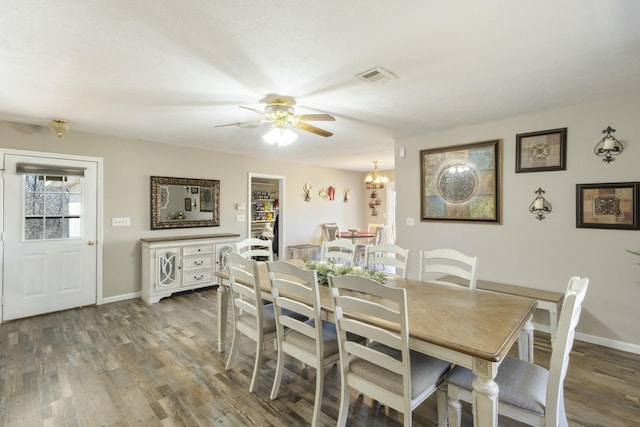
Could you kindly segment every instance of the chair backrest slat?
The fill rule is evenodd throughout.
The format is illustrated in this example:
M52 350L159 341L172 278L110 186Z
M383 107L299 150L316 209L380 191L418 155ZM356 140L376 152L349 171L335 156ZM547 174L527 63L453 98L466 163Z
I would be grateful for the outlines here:
M356 249L356 245L353 243L345 239L337 239L329 242L322 242L321 249L321 260L327 261L340 262L350 265L355 265Z
M409 249L405 249L393 244L379 244L377 245L367 246L365 250L365 265L369 268L386 271L386 267L394 267L394 275L405 278L407 273L407 266L409 254Z
M272 241L267 239L252 238L248 238L233 244L233 252L237 253L246 258L250 258L251 259L255 257L263 258L267 261L273 261L273 254Z
M428 281L434 283L460 286L460 284L453 281L449 282L441 276L450 275L466 280L469 288L476 289L478 257L473 256L468 256L456 250L450 249L437 249L428 251L420 251L420 269L419 273L421 281Z

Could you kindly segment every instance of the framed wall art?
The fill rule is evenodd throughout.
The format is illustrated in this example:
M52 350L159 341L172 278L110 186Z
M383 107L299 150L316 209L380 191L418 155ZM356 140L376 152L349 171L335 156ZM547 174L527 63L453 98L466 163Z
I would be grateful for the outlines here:
M556 129L518 134L516 136L516 173L562 170L566 170L566 162L567 128Z
M420 150L421 174L421 221L431 221L474 222L500 224L502 204L501 161L502 139L453 146Z
M583 184L576 184L576 228L593 228L639 230L639 224L638 199L640 187L640 182L625 182L621 183Z

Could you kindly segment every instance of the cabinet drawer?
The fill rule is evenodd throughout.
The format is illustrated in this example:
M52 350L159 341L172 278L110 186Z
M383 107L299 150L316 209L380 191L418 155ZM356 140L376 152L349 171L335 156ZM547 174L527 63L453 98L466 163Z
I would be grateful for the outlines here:
M214 246L212 245L189 245L191 246L187 246L183 247L183 255L187 256L188 255L193 255L207 253L213 253L214 251Z
M183 280L183 286L189 286L201 283L205 283L213 281L213 272L210 270L201 270L203 271L183 272L182 276Z
M202 256L196 256L184 257L182 261L182 267L184 271L196 269L209 268L214 264L212 254Z

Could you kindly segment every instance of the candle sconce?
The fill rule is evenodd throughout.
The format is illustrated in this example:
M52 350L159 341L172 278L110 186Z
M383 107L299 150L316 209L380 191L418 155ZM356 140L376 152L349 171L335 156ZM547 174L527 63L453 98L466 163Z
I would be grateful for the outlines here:
M548 214L552 211L552 207L548 201L541 195L546 193L540 188L534 192L538 195L534 200L529 206L529 210L532 214L536 215L536 218L540 221L544 219L546 214Z
M602 140L598 142L594 148L594 153L598 156L603 157L602 161L608 163L615 160L612 156L617 156L623 152L623 145L611 134L617 131L609 126L601 132L605 135Z

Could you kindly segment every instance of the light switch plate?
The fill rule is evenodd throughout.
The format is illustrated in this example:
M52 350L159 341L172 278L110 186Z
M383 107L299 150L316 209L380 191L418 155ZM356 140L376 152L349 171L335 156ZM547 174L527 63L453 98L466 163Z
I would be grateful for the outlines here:
M245 220L245 215L239 214L237 215L236 216L236 222L244 222Z
M116 217L112 218L112 227L130 226L130 218L128 217Z
M237 203L236 205L236 209L239 210L245 210L245 203Z

